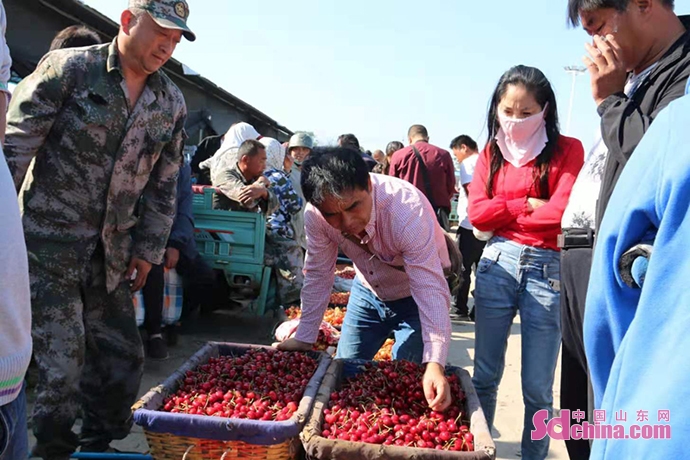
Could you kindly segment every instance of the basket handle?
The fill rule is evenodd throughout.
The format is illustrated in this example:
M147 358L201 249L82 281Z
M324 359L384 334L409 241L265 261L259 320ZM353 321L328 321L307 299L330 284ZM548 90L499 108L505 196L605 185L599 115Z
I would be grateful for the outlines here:
M182 458L182 460L187 460L187 458L188 454L192 451L195 446L194 444L192 445L190 445L185 452Z

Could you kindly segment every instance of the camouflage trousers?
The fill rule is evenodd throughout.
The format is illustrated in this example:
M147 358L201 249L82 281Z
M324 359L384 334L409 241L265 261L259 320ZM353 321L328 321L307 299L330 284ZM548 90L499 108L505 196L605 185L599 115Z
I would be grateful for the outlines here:
M265 264L273 268L277 281L278 299L281 305L286 306L300 303L300 295L304 279L303 271L304 261L304 254L301 247L296 240L283 238L273 235L267 235L265 249Z
M111 293L106 292L102 248L82 270L85 274L81 281L64 273L76 272L69 267L60 267L60 262L51 257L47 245L27 240L29 253L33 324L34 358L39 370L36 401L32 416L34 433L37 439L35 454L47 460L66 460L80 444L105 448L112 440L127 437L131 427L131 407L135 401L143 372L143 347L136 323L129 283L122 283ZM71 429L80 413L83 421L80 439Z

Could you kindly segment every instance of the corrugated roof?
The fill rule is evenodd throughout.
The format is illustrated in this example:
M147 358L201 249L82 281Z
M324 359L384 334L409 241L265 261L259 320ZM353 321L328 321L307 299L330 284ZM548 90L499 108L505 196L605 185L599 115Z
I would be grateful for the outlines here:
M259 120L263 123L290 136L293 132L256 108L233 95L209 80L199 75L185 75L184 65L172 57L164 67L165 71L211 94L237 110L245 113ZM68 18L92 28L105 38L112 40L117 34L119 30L119 25L97 10L77 0L37 0L43 5Z

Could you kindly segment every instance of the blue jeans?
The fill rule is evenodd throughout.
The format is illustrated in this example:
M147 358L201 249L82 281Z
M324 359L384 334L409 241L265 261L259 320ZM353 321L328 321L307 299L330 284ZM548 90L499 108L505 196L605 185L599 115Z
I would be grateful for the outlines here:
M560 258L558 252L521 245L500 237L493 237L487 246L478 265L475 292L476 318L476 344L473 382L490 427L492 427L496 408L497 392L504 370L507 342L515 315L519 312L521 317L522 359L521 377L525 412L522 441L522 460L546 459L549 447L549 438L539 441L531 441L531 432L534 428L532 420L534 414L540 410L548 410L551 418L553 412L553 396L552 391L557 358L561 340L560 317Z
M390 333L394 331L395 343L392 352L392 357L396 360L401 359L421 363L423 354L423 344L418 306L412 297L386 302L381 301L374 293L362 285L356 277L353 282L350 298L342 327L342 333L338 345L336 359L358 359L371 360L382 346Z
M0 460L20 460L28 458L28 437L25 384L15 400L8 404L0 407Z

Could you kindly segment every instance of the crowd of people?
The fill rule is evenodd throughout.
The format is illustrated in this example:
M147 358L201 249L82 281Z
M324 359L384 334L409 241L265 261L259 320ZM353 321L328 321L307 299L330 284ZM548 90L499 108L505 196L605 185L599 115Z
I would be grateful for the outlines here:
M633 425L639 411L683 410L689 395L682 352L688 320L683 279L689 268L683 251L688 221L688 134L683 125L690 112L690 18L675 15L673 0L568 0L569 19L592 36L585 60L602 130L588 154L579 140L561 134L556 96L544 72L519 64L501 75L489 102L484 149L468 135L455 136L447 149L433 145L425 125L410 126L406 144L392 140L383 150L365 151L354 134L342 134L335 146L318 146L308 133L296 133L286 143L262 135L246 121L233 124L225 134L204 139L190 165L184 161L186 107L182 93L161 69L183 37L196 40L187 23L190 9L184 0L130 0L117 37L106 45L90 30L76 26L60 33L35 71L18 85L10 99L7 84L11 60L5 42L0 47L0 114L4 159L0 164L0 194L6 223L0 229L0 253L5 261L0 273L0 460L28 457L24 374L32 356L39 372L32 420L36 443L32 454L47 460L66 460L76 449L106 453L112 440L126 437L131 427L130 409L139 389L145 357L165 358L160 316L165 270L176 269L203 296L216 277L195 249L191 183L214 187L214 209L266 215L265 264L273 268L279 305L301 304L302 312L296 335L275 346L288 351L311 350L329 302L338 256L347 255L356 270L336 358L371 360L390 334L395 337L392 357L426 364L422 384L430 409L443 412L453 400L444 372L451 343L451 319L473 321L476 333L473 382L489 427L493 427L509 335L516 315L520 314L523 411L522 459L546 459L550 439L532 440L537 412L553 413L553 386L559 352L562 358L560 409L584 412L584 419L594 423L594 411L606 411L603 423ZM673 417L673 438L658 441L625 439L565 440L570 459L683 458L690 422ZM144 289L146 348L136 325L131 293ZM451 203L456 193L462 197L457 230L450 227ZM71 430L78 415L83 421L80 437ZM612 419L620 410L628 413L627 420Z

